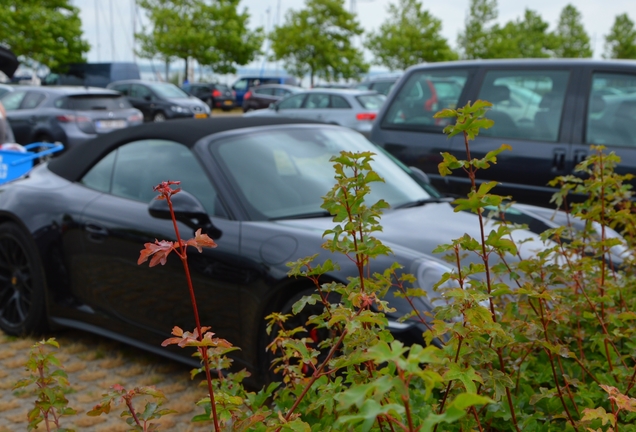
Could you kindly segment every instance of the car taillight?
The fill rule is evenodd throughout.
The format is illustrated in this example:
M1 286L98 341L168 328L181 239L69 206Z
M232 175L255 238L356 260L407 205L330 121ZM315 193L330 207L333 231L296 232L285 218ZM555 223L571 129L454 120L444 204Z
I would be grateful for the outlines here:
M245 99L249 99L251 96L252 95L250 91L249 91L245 93L244 98Z
M216 89L212 92L212 96L215 97L219 97L223 94L218 90Z
M358 113L356 116L357 120L362 121L372 121L376 119L377 115L376 113Z
M56 116L56 119L61 122L65 123L72 122L82 123L91 122L91 119L85 116L80 116L70 115L66 114L68 115L60 115Z
M143 116L140 114L132 114L127 118L128 122L139 122L143 121Z

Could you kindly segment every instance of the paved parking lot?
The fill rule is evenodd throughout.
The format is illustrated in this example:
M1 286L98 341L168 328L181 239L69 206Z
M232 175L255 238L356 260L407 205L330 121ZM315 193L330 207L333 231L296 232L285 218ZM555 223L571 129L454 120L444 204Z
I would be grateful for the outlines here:
M68 395L69 405L78 411L77 415L62 419L61 426L83 431L114 432L130 430L128 426L119 416L123 409L122 405L115 407L110 414L97 417L89 417L85 413L101 400L101 395L115 384L120 384L128 389L137 386L154 385L165 393L168 399L164 407L176 410L178 414L169 415L160 420L160 430L181 431L197 431L210 430L210 423L191 423L190 418L203 411L194 403L207 394L204 388L198 386L200 379L190 380L189 367L95 335L77 331L64 331L52 335L60 342L60 349L56 354L68 375L73 392ZM15 382L28 375L24 367L30 348L36 341L34 337L20 338L9 337L0 333L0 432L27 431L27 414L36 399L29 391L16 391L12 389ZM46 429L43 424L37 430Z

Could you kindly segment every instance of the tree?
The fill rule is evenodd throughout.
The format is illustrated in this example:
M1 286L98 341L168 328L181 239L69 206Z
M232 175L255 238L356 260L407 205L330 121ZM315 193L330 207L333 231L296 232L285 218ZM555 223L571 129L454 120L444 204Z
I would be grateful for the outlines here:
M491 58L491 51L490 46L492 42L490 38L494 24L489 24L496 20L498 15L497 4L497 0L470 0L469 16L466 19L464 32L459 34L458 39L458 45L462 52L462 56L467 59Z
M368 65L364 61L362 52L354 47L352 43L353 38L361 35L363 31L355 16L347 11L344 6L344 0L307 0L305 9L287 12L284 25L276 27L270 35L271 45L274 60L283 60L287 71L299 77L309 74L312 86L316 77L321 77L328 80L343 78L347 79L357 77L368 70Z
M81 21L79 17L79 9L72 5L71 0L0 0L0 42L8 47L27 64L35 62L46 66L53 71L59 71L68 63L86 62L84 55L90 48L88 42L82 39Z
M152 28L135 35L140 44L138 54L142 57L153 58L158 56L164 59L175 58L183 58L185 63L185 76L188 77L188 58L194 58L201 64L211 66L217 73L232 73L236 71L236 65L246 64L253 60L259 51L263 38L261 28L251 32L248 27L249 15L245 9L240 14L237 9L241 0L145 0L138 0L141 7L145 9Z
M625 59L636 59L636 30L633 22L626 13L617 16L609 34L605 36L605 48L606 52L604 58Z
M556 57L563 58L586 58L592 56L592 51L590 47L590 39L581 23L582 17L580 13L575 6L568 4L561 12L557 28L554 34L556 39L556 45L554 51Z
M502 28L494 32L499 33L499 37L507 43L501 45L500 49L494 49L494 51L504 55L499 56L502 58L541 58L550 57L552 51L555 47L555 39L553 35L547 31L549 24L536 12L526 8L523 19L512 20Z
M377 64L385 66L392 70L403 70L412 65L423 62L431 62L453 60L458 58L457 54L450 48L446 39L441 36L441 21L433 16L427 11L422 9L422 3L417 0L399 0L398 5L390 4L388 8L388 18L380 27L378 31L369 35L366 42L367 48L374 54Z

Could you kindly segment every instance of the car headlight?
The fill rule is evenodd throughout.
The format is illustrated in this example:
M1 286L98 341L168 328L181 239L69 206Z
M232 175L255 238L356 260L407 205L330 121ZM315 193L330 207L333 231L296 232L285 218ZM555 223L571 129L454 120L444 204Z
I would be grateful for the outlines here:
M169 108L174 112L181 113L189 113L190 111L189 109L181 106L174 105Z
M435 261L429 260L422 260L417 267L415 272L413 272L417 280L417 286L426 292L428 298L424 301L429 304L428 306L432 309L446 301L439 292L434 289L434 286L439 283L445 273L453 272L451 268ZM459 287L459 284L454 280L449 279L437 288L439 289Z

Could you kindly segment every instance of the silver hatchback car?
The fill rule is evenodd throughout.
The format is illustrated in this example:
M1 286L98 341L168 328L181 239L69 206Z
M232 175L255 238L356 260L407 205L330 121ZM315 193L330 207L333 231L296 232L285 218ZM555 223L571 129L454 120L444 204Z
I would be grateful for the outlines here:
M291 95L269 106L269 109L259 110L246 113L245 117L267 116L272 117L277 116L291 118L298 118L321 121L326 123L339 125L351 128L369 137L373 123L386 98L386 97L373 91L346 89L327 89L319 88L305 91Z

